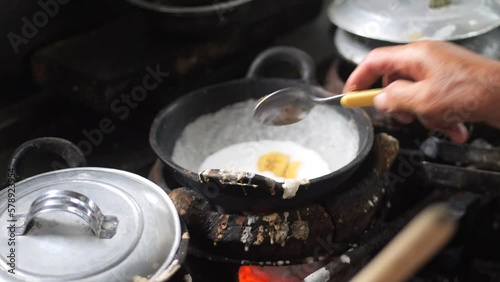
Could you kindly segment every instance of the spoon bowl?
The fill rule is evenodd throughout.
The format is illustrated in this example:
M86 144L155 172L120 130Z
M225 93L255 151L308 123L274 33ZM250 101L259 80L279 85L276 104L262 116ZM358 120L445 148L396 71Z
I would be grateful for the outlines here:
M346 107L369 107L373 106L373 100L375 96L381 93L383 89L373 89L342 94L335 95L319 87L315 87L314 91L320 93L324 96L329 96L324 98L313 95L300 88L292 87L278 90L259 99L257 104L254 109L253 114L254 119L264 124L269 125L280 126L292 124L300 121L307 117L312 108L319 104L336 105Z
M310 111L316 104L306 92L299 88L284 88L263 97L259 100L254 110L254 118L263 124L272 125L276 125L278 126L292 124L300 121L307 117L307 116Z

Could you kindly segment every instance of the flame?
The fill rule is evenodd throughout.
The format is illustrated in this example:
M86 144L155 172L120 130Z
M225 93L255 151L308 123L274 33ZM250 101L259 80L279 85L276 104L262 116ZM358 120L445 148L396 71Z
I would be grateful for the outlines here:
M239 270L238 276L239 278L239 282L270 282L270 279L264 273L260 271L256 268L253 268L249 266L241 266Z

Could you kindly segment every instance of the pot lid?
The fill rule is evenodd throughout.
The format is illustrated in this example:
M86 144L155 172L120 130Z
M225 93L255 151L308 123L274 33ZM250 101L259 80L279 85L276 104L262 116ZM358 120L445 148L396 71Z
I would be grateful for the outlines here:
M334 39L334 44L337 51L344 59L350 62L355 64L359 64L370 51L376 48L381 47L395 45L387 42L368 39L369 38L360 37L353 34L349 33L344 30L337 28L335 32Z
M361 37L341 29L337 27L334 37L334 45L338 53L346 60L354 64L359 64L370 51L376 48L380 47L397 45L399 43L393 43ZM498 40L500 37L500 28L495 29L476 37L460 40L452 41L452 42L491 59L500 59L500 41Z
M0 208L0 228L9 232L0 232L1 271L0 281L132 281L140 277L156 278L173 262L181 239L180 221L173 202L163 190L145 178L128 172L113 169L85 167L60 170L42 174L21 181L0 192L0 202L12 204ZM8 229L13 223L17 228Z
M332 2L328 9L328 15L332 23L344 30L363 37L397 43L408 43L422 39L457 40L473 37L487 32L500 26L500 2L492 0L477 0L473 1L457 0L432 0L424 1L420 0L390 1L337 0Z

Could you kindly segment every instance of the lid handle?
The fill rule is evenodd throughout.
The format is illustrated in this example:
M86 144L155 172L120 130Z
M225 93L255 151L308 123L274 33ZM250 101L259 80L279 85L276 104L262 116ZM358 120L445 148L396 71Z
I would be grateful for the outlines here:
M65 211L77 215L88 223L96 236L100 238L112 238L116 233L117 227L119 222L116 216L104 215L96 203L84 195L73 191L65 190L50 190L36 198L31 205L27 214L14 215L17 222L21 222L20 226L16 226L15 231L15 235L24 235L31 228L33 219L38 215L45 212L54 211Z

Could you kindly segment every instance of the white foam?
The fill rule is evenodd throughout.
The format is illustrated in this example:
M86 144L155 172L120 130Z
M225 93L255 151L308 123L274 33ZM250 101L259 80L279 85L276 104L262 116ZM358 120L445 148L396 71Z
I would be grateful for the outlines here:
M185 128L180 138L176 142L172 157L173 161L182 167L194 171L199 171L201 165L207 157L231 145L247 142L263 140L273 140L292 141L314 151L324 159L328 165L330 171L335 171L352 161L357 155L359 148L359 138L355 124L338 112L339 107L320 105L313 108L308 117L300 122L285 126L269 126L261 124L252 118L252 112L257 100L248 100L243 102L230 105L214 113L199 117ZM241 149L241 156L235 156L235 163L227 162L228 168L238 165L237 159L245 155L251 154L257 150L250 146L245 149Z

